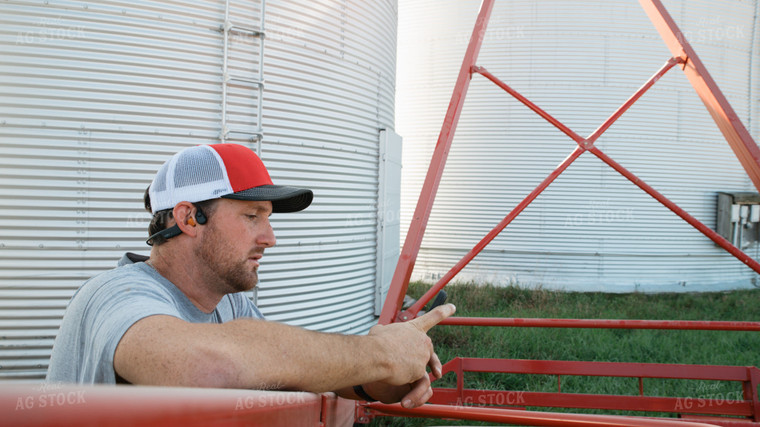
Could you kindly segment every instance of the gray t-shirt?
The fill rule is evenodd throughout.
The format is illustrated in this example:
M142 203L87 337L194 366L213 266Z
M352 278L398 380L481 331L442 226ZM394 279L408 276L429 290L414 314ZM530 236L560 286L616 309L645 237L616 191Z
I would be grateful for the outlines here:
M127 253L119 263L119 267L95 276L84 283L72 298L65 312L62 323L54 344L46 380L53 382L78 383L116 383L116 377L113 364L115 350L124 333L138 320L153 315L169 315L193 323L221 323L243 317L263 318L261 313L244 293L227 294L220 302L212 313L203 313L173 284L144 262L133 262L146 258Z

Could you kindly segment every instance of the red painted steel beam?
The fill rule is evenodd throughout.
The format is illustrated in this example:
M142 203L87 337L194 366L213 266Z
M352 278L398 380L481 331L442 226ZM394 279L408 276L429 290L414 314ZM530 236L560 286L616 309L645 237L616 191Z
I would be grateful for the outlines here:
M458 374L462 372L486 372L554 375L603 376L613 377L685 379L727 381L750 381L752 372L758 369L753 367L708 365L672 364L646 363L570 361L546 360L506 359L478 358L456 358L444 365L443 372L454 372Z
M398 319L404 321L415 317L420 310L478 254L517 216L578 157L589 147L646 92L666 73L674 66L681 61L680 58L671 58L587 138L583 138L515 90L482 67L473 67L473 71L482 75L504 90L571 138L581 147L580 151L576 150L548 177L493 229L467 254L411 307L404 312L399 314Z
M379 320L379 324L388 324L394 320L401 307L421 244L449 151L471 77L471 69L475 65L485 33L493 6L494 0L483 0L453 92L442 126L425 180L406 237L389 289Z
M589 409L624 410L682 413L687 412L714 415L741 416L756 416L757 396L755 381L760 371L754 367L674 364L605 362L471 358L458 358L444 364L442 373L454 372L457 377L457 388L435 388L431 403L463 405L504 405L528 407L583 408ZM665 397L618 395L595 395L576 393L546 392L535 392L508 390L477 390L465 389L462 380L465 372L480 372L567 376L592 376L634 378L656 378L739 382L742 387L738 387L735 394L721 399L702 397Z
M546 120L579 144L581 144L584 140L583 138L545 111L505 83L489 72L483 67L476 66L471 70L482 75L525 105L530 109Z
M752 368L747 368L750 378L749 384L745 383L745 398L753 401L754 415L754 421L760 422L760 398L758 395L758 387L760 384L760 370L755 367L750 367Z
M639 0L642 6L664 41L673 56L687 58L683 70L685 74L747 173L755 186L760 192L760 149L755 142L709 73L672 18L659 0Z
M586 150L578 145L555 169L499 223L480 241L432 287L409 308L405 311L399 314L399 320L405 321L414 318L421 309L473 259L510 223Z
M755 427L760 425L759 424L748 419L731 418L727 417L705 416L686 414L681 414L679 418L689 421L702 422L709 423L724 427Z
M311 393L221 389L99 385L93 386L82 386L51 384L32 385L6 385L0 388L0 424L17 427L26 426L44 427L59 426L178 426L186 427L215 425L240 426L263 425L277 427L317 427L325 425L350 426L354 418L354 402L341 400L331 393L323 395Z
M591 145L645 93L666 73L674 66L678 63L684 62L683 58L671 58L622 105L585 140L572 130L511 87L499 79L483 67L478 66L473 67L473 71L482 75L515 98L520 102L563 132L577 143L587 146Z
M635 175L616 162L596 147L594 146L587 150L610 166L658 201L705 235L756 272L760 274L760 264L720 235L689 214L684 210L668 199Z
M679 63L684 61L680 58L670 58L666 63L625 102L598 128L587 138L585 142L587 147L594 144L597 139L639 99L666 73L674 66Z
M397 404L392 405L376 403L371 403L366 406L375 411L385 414L409 417L450 418L535 426L588 426L663 427L677 426L684 427L699 427L714 426L714 424L650 418L600 415L554 413L497 408L487 408L463 406L452 406L428 404L414 409L406 409Z
M430 403L456 405L518 405L528 407L618 410L632 411L677 413L692 412L702 414L747 417L753 414L751 401L692 397L664 397L590 394L557 392L538 392L503 390L479 390L465 389L460 393L454 388L434 388ZM740 396L741 392L737 391L732 397Z
M580 328L632 329L661 329L684 330L760 331L760 322L728 321L697 321L663 320L613 319L563 319L541 318L488 318L466 317L450 317L438 324L442 325L477 326L522 327Z

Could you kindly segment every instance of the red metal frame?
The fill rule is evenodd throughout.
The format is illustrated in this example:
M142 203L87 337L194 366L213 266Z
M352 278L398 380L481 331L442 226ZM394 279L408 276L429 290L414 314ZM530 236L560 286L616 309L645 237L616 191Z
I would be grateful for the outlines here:
M397 405L368 404L365 408L365 416L389 415L443 417L535 425L678 425L686 419L721 426L760 426L760 405L758 401L758 385L760 381L760 371L757 367L637 363L463 358L458 357L443 365L443 373L455 372L457 379L457 388L435 388L430 406L413 410L404 409ZM557 392L536 392L509 390L477 390L464 388L464 372L514 373L525 374L552 375L557 377ZM742 386L734 393L697 397L676 397L646 396L644 390L644 378L739 382ZM603 395L562 392L561 376L629 377L638 379L638 395ZM575 408L675 413L682 419L588 415L526 411L524 407ZM455 409L445 409L447 404Z
M611 319L552 319L530 318L482 318L460 317L449 317L438 324L443 325L478 326L521 327L577 328L629 329L691 330L732 331L760 331L760 322L712 321L681 321L659 320Z
M355 414L355 402L339 398L333 393L321 394L298 392L136 386L132 387L115 387L108 385L78 385L44 384L28 385L13 384L0 387L0 424L11 426L57 426L162 426L206 426L211 425L226 426L319 427L352 425Z
M555 413L499 408L469 407L430 404L416 409L407 409L397 405L390 405L374 403L365 406L371 410L387 415L410 417L420 417L461 419L535 426L593 426L646 427L708 427L714 425L700 422L696 420L686 421L679 421L668 419L639 417L635 418L622 416Z
M482 67L475 64L495 0L483 0L421 192L379 321L383 324L410 320L544 190L579 157L587 151L596 156L756 272L760 274L760 264L612 159L594 145L597 139L667 72L679 63L755 186L760 190L760 150L710 75L659 0L639 0L673 55L666 63L588 137L583 138ZM518 361L456 358L445 365L447 370L457 372L458 389L436 389L432 402L458 406L431 405L410 411L397 405L370 404L363 407L364 415L370 417L377 412L408 416L430 416L508 422L534 425L668 425L698 420L718 425L760 425L760 406L757 389L760 371L756 368L691 365L641 364L611 364L602 362ZM472 73L480 74L511 95L576 142L577 146L559 166L553 171L414 304L405 311L400 311L436 195ZM639 377L640 396L573 395L564 393L527 393L526 406L616 409L684 413L675 409L673 398L643 396L643 378L719 379L742 382L743 399L706 410L692 411L703 415L685 415L682 421L622 417L623 421L593 415L537 413L511 409L462 406L462 399L501 396L514 391L464 390L462 380L464 371L538 373L560 375L598 375ZM598 328L760 331L760 322L659 321L635 320L538 319L449 318L440 324L446 325ZM715 418L711 414L739 416L752 418Z
M686 76L694 88L721 131L755 186L760 192L760 150L709 73L672 18L659 0L639 0L642 6L669 49L672 55L686 59L683 69Z
M737 426L760 426L760 402L758 398L758 386L760 382L760 369L755 367L671 364L502 359L485 359L457 357L444 364L442 374L453 372L456 376L456 388L436 388L428 406L412 410L402 408L398 405L365 404L359 411L365 422L373 417L387 415L426 417L440 417L532 425L664 425L688 425L692 422L707 423L698 425ZM634 320L546 319L501 319L451 318L441 323L449 325L535 327L651 329L760 331L760 322L660 321ZM510 390L485 390L467 389L464 385L465 372L511 373L557 376L557 392L537 392ZM644 378L739 382L741 386L733 393L695 397L682 396L676 397L646 396ZM562 376L625 377L638 379L638 395L605 395L562 392L561 383ZM673 413L679 415L678 419L589 415L527 411L525 407L592 409Z
M583 138L483 68L475 64L487 26L494 0L484 0L473 31L420 195L379 321L383 324L411 319L458 273L577 158L587 150L592 153L755 271L760 273L760 264L626 169L602 152L594 143L612 124L667 72L677 64L681 64L686 75L755 185L760 191L760 150L722 93L659 0L639 0L674 56L668 59L665 64L588 137ZM483 239L407 311L399 313L432 208L472 73L483 75L574 140L579 145L566 159L498 224Z
M448 154L471 77L471 69L475 64L485 33L493 6L493 0L486 0L482 3L454 90L422 189L412 221L403 246L379 320L381 324L391 323L396 316L404 297L419 250Z
M756 367L605 362L460 358L456 358L444 364L443 373L454 372L457 376L457 389L436 388L431 403L457 405L465 404L527 406L536 407L589 408L615 410L681 413L693 411L700 414L723 415L739 417L751 417L756 420L756 409L752 397L747 390L757 389L757 376L760 372ZM741 382L741 387L731 397L741 397L737 399L700 398L699 407L684 403L685 397L656 397L644 395L643 378L659 378ZM557 392L535 392L504 390L476 390L464 389L463 372L486 372L552 375L558 378ZM639 395L604 395L569 393L561 391L561 376L584 376L626 377L639 379ZM746 418L732 421L751 422Z

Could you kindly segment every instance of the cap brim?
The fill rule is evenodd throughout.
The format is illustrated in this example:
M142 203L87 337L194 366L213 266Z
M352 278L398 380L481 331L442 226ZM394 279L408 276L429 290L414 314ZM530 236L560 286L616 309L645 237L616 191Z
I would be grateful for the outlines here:
M301 188L276 185L264 185L222 196L222 198L253 201L271 201L273 206L273 212L278 213L285 213L301 211L309 206L313 199L313 191Z

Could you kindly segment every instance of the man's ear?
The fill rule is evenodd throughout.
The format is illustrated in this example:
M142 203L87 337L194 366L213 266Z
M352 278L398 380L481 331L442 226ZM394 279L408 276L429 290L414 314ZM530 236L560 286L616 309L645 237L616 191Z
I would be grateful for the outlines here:
M196 209L192 203L183 201L174 206L173 215L177 225L181 229L182 233L194 237L197 235L197 230L195 218L193 216L193 211Z

